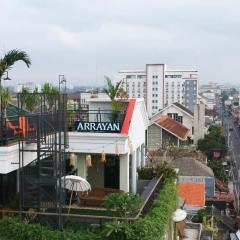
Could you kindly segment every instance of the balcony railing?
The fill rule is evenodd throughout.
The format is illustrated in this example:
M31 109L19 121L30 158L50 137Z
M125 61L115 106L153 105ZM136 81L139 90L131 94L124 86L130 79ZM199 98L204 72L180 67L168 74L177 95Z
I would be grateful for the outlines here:
M69 110L67 111L68 121L68 130L71 131L92 132L120 132L125 115L125 111L121 111L103 110L100 109L96 110L90 110L86 109L88 110Z

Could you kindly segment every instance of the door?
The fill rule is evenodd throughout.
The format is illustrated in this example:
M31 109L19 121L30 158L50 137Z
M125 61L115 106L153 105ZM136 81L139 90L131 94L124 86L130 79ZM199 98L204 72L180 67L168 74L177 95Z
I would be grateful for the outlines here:
M106 162L104 168L104 187L107 188L112 188L119 189L119 156L115 155L107 155L106 158Z

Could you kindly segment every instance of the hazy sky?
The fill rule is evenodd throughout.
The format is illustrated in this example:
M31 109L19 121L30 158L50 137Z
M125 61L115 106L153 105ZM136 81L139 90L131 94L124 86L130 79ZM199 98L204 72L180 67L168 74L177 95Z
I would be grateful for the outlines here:
M2 55L10 49L17 48L24 50L31 56L32 64L30 69L19 63L9 74L13 85L21 82L34 81L39 83L50 82L57 85L59 74L65 74L69 85L104 84L103 76L107 75L114 78L119 69L144 68L146 63L165 63L171 68L194 68L200 70L200 83L212 82L237 83L239 79L238 75L240 63L240 0L124 0L0 0L0 54Z

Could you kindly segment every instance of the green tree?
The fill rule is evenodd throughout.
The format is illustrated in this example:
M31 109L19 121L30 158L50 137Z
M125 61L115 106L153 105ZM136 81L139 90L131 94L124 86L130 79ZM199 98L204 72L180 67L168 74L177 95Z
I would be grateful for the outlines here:
M33 93L29 92L29 90L27 88L23 87L21 93L20 98L22 106L23 107L31 113L33 113L35 111L39 104L39 94L37 89L34 90Z
M28 67L30 67L31 63L31 62L30 58L26 52L18 50L19 49L15 49L7 52L0 60L0 80L1 80L6 71L10 70L15 63L19 61L23 61L27 66Z
M43 92L46 96L47 101L48 105L48 110L52 110L53 106L57 99L59 92L58 88L54 86L49 83L45 83L42 88L42 94Z
M204 153L210 158L211 158L211 155L212 151L217 149L221 151L224 155L226 153L228 149L226 143L224 134L223 129L221 126L217 125L212 125L211 127L210 125L208 132L203 139L199 139L198 142L197 148Z
M119 82L114 85L109 77L105 77L107 81L107 86L108 87L104 88L104 92L108 95L111 101L112 109L113 110L112 115L112 121L116 121L118 117L119 113L120 110L121 112L122 106L120 102L116 100L117 95L120 89L122 82L122 81Z
M1 101L1 112L4 112L4 116L6 119L7 115L6 109L10 102L11 102L12 96L10 91L9 88L2 88L0 89Z
M31 63L31 62L30 58L26 52L18 50L19 49L14 49L9 51L1 58L0 59L0 92L3 93L1 90L2 89L1 82L3 76L7 71L11 69L16 62L20 61L24 62L27 66L28 67L30 67ZM3 98L2 100L3 95L1 93L0 99L0 103L1 109L3 109L2 102ZM1 121L0 125L4 124L3 123L3 115L1 112Z

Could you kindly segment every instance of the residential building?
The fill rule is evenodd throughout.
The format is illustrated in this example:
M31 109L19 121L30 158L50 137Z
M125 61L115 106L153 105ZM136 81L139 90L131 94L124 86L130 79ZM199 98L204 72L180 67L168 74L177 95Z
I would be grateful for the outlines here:
M33 82L27 82L24 84L18 84L16 87L15 92L19 93L20 92L21 92L23 88L25 88L29 90L27 91L33 92L37 89L38 92L42 91L41 90L41 85L39 84L37 84Z
M215 195L215 181L214 174L211 168L209 167L205 164L199 161L194 159L195 158L181 157L183 158L179 158L172 161L172 166L177 169L179 169L179 179L180 183L185 182L194 182L203 183L205 186L205 194L207 197L211 197Z
M205 108L204 104L198 104L194 105L194 112L185 107L181 104L177 102L175 102L161 110L150 118L150 123L152 123L156 120L161 116L168 116L170 117L190 130L188 136L194 143L197 143L198 139L202 138L204 137L205 129L205 123L204 112Z
M78 175L88 180L92 186L100 187L115 188L136 193L137 167L145 166L145 147L145 134L148 124L148 119L144 101L143 99L136 99L124 100L122 103L123 111L115 118L112 114L112 107L109 98L105 99L92 98L88 100L89 109L88 112L88 117L73 116L69 123L76 126L76 122L79 122L78 127L74 127L73 131L69 132L69 153L75 153L77 160ZM92 167L87 167L86 156L91 154L92 163ZM101 162L101 158L103 151L106 156L106 162ZM105 127L108 122L114 125ZM99 125L100 122L104 125ZM111 130L112 126L115 129Z
M161 110L165 107L170 105L175 102L178 102L182 104L186 107L193 111L193 106L197 103L198 89L198 70L174 70L168 69L165 64L146 64L146 68L141 70L123 70L119 71L119 76L120 80L123 80L125 88L129 98L136 98L143 97L145 100L149 116L156 114L160 110Z
M0 184L2 191L0 195L0 205L6 203L6 197L13 196L19 189L19 185L24 188L23 203L25 207L30 206L35 202L39 203L38 207L43 208L42 202L53 201L59 186L57 180L59 177L59 166L54 165L61 159L62 166L70 164L65 158L69 158L74 164L77 175L82 177L88 180L92 187L113 188L129 192L136 193L137 187L137 167L145 166L145 134L148 124L148 117L143 99L129 99L121 101L122 110L118 112L113 112L111 102L109 98L105 99L92 98L88 100L88 109L76 108L71 108L65 121L63 126L65 137L59 133L58 124L62 124L60 120L64 120L64 116L66 117L66 111L59 119L59 113L57 108L53 107L54 113L50 112L48 116L46 112L41 115L28 116L29 114L24 115L24 112L17 111L22 117L15 116L11 117L9 112L6 128L4 131L4 141L0 140L0 160L1 164L0 173ZM37 192L40 184L37 180L41 176L41 192ZM58 105L65 111L67 110L61 106L66 106L66 102ZM19 177L18 172L19 167L22 169L21 174L26 174ZM62 176L67 174L65 169L61 168ZM39 193L45 200L38 201ZM19 145L19 135L24 136ZM62 144L62 154L59 144ZM7 187L11 183L11 190ZM38 108L45 111L43 107ZM41 164L37 163L41 160ZM69 132L66 132L66 127Z
M150 124L148 128L148 137L147 146L148 150L157 150L160 148L170 145L174 145L179 147L179 146L184 144L184 143L187 139L189 131L189 129L184 126L171 118L168 116L160 116L160 117Z

